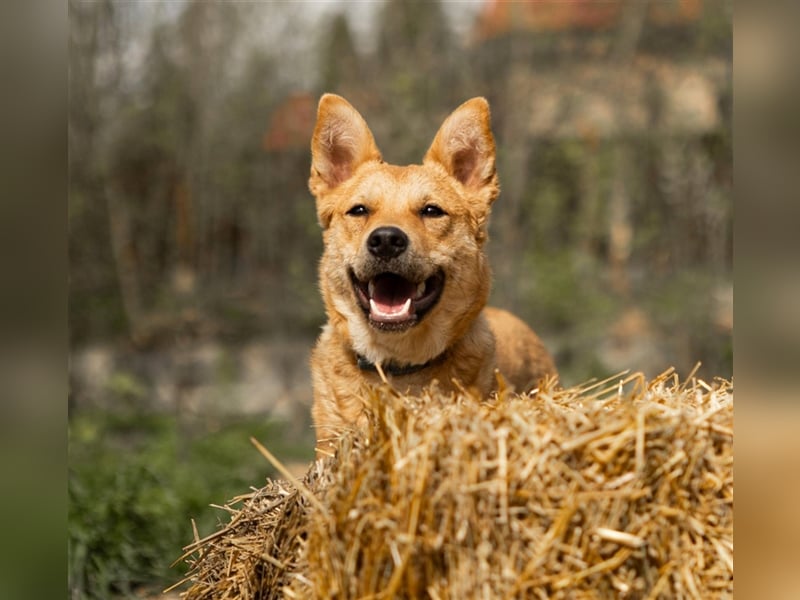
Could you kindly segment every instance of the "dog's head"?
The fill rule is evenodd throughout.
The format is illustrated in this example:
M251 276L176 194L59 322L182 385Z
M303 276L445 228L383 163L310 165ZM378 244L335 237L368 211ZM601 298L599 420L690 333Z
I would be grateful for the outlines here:
M489 270L483 250L491 205L499 193L488 103L482 97L469 100L453 112L441 126L421 165L400 167L384 163L365 120L345 99L328 93L320 99L316 126L312 140L312 162L309 186L317 201L317 215L324 230L325 246L320 271L322 293L331 322L345 324L356 351L375 363L391 360L412 364L427 361L442 353L458 336L464 333L485 304L489 290Z

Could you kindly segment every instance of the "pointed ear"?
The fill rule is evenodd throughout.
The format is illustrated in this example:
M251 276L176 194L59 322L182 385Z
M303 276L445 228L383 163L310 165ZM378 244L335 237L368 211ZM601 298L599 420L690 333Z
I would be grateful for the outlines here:
M488 205L495 200L499 192L499 186L495 166L495 144L491 129L489 104L484 98L478 97L467 101L459 107L446 119L437 133L431 146L425 156L424 163L437 163L469 190L484 198Z
M318 196L333 189L351 177L358 166L367 161L381 161L381 155L376 145L372 134L362 116L342 97L332 94L325 94L321 97L318 108L317 120L311 143L312 160L309 187L314 196Z

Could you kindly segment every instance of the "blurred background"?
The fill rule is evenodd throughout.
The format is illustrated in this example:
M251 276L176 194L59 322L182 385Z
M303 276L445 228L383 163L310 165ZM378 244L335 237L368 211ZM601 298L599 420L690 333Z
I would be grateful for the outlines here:
M308 356L324 318L315 272L322 245L313 199L307 189L310 139L318 97L323 91L342 94L365 116L387 161L400 164L419 162L446 114L471 96L484 95L491 104L502 192L494 208L489 247L494 274L492 303L513 310L533 326L553 351L565 386L631 369L651 377L672 366L684 377L701 361L700 377L732 377L732 1L726 0L495 1L249 2L73 0L69 4L69 408L70 592L73 598L147 595L181 576L168 566L192 538L191 517L203 537L226 515L208 506L260 486L273 471L247 441L253 434L299 474L313 455Z

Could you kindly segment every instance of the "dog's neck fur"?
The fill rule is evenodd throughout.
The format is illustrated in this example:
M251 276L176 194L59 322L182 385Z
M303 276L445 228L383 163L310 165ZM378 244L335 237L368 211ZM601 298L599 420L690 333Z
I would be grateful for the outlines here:
M448 351L446 351L422 364L413 364L405 365L396 363L392 361L387 361L380 364L380 368L386 375L397 376L410 375L441 363L445 360ZM378 366L365 357L356 352L355 355L358 368L363 371L378 372Z

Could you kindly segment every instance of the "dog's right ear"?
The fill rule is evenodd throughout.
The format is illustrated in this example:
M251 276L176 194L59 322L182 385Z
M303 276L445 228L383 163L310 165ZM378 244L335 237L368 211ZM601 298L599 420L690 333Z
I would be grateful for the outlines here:
M381 161L381 155L376 145L372 134L363 118L353 106L343 98L334 94L324 94L320 99L317 115L317 120L311 143L312 160L309 187L312 193L318 197L334 189L351 177L357 168L362 164L369 161Z

